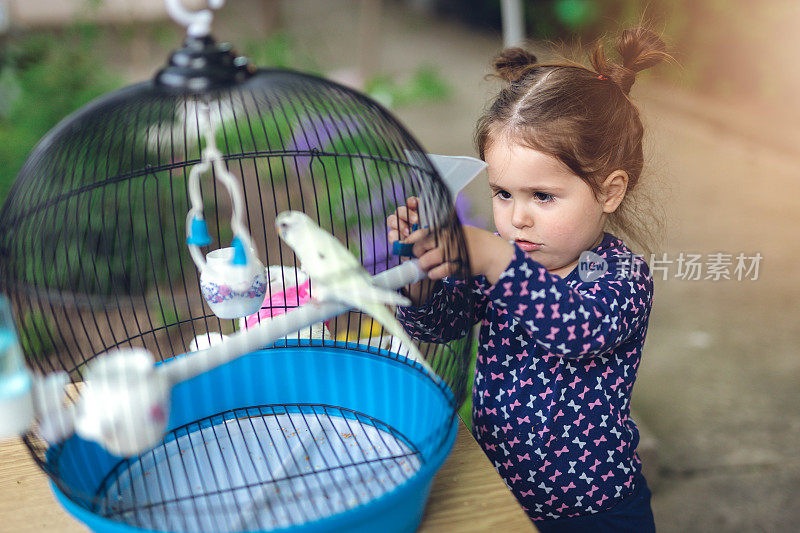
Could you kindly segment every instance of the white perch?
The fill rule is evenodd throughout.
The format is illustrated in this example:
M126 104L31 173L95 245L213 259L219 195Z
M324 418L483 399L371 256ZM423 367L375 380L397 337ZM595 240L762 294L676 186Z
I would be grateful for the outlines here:
M172 359L156 367L156 372L162 374L173 384L187 380L232 360L237 357L271 344L277 340L303 328L328 320L349 310L346 305L333 302L316 303L310 302L301 307L263 322L252 328L232 334L222 343L189 355ZM425 278L425 274L418 266L416 260L411 260L372 277L374 285L384 288L395 290Z

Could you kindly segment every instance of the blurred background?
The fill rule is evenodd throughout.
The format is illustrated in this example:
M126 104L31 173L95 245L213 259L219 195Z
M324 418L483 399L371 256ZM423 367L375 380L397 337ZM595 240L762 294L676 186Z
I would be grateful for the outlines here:
M613 39L621 29L645 20L663 36L676 60L640 75L632 92L646 127L646 170L640 195L646 224L664 228L644 253L656 277L656 295L644 357L633 399L634 419L643 426L642 455L654 494L653 505L659 531L791 531L800 523L800 376L800 328L795 317L800 301L800 234L800 134L796 125L800 116L800 2L778 0L521 0L521 34L537 56L554 57L553 46L573 57L602 39L613 57ZM500 85L487 77L492 57L504 47L501 0L230 0L216 15L213 33L220 40L228 40L260 66L290 67L323 75L363 90L392 110L430 153L475 155L472 139L475 122ZM100 94L153 76L183 39L184 31L168 19L161 0L0 0L0 202L36 141L65 116ZM488 187L480 177L459 200L459 212L466 223L491 227ZM187 0L186 6L203 7L203 1Z

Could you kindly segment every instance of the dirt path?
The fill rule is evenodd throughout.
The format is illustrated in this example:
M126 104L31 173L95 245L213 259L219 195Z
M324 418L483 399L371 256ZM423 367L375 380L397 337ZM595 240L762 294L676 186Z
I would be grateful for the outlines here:
M663 530L786 531L795 528L800 516L796 503L800 498L800 422L796 414L800 391L800 359L796 356L800 332L795 314L800 295L800 274L795 263L800 255L798 233L799 162L776 150L743 141L740 137L678 114L668 107L654 105L645 98L645 113L651 129L651 157L655 166L673 186L668 205L670 228L663 248L673 260L681 252L763 255L758 281L691 281L672 279L658 283L646 354L634 402L642 416L659 438L664 481L655 499L656 516Z

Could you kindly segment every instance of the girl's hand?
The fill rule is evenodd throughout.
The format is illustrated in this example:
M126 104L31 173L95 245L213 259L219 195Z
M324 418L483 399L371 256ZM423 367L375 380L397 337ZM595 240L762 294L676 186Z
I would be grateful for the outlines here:
M409 197L406 201L406 205L398 208L395 212L387 218L388 238L390 242L401 240L405 243L413 244L412 254L418 258L420 268L427 274L429 279L436 280L449 276L457 270L460 258L447 255L445 245L449 240L446 235L440 233L438 236L434 236L429 229L422 228L412 232L411 227L419 222L419 217L418 213L419 201L418 197ZM455 247L449 246L451 252Z
M409 197L406 201L406 205L398 207L394 214L390 215L387 219L388 235L388 239L390 243L397 241L405 241L410 236L412 225L419 222L418 209L420 200L416 197ZM421 281L408 286L401 291L411 300L414 305L419 305L428 300L430 296L433 283L426 281ZM402 262L407 258L401 258Z
M406 200L406 205L398 208L395 213L387 218L390 242L401 240L407 243L413 243L412 253L418 258L420 268L428 274L429 279L436 280L449 276L457 272L462 258L451 255L459 249L450 240L448 236L441 233L435 236L426 227L411 233L411 226L419 222L418 210L419 198L411 197ZM513 258L515 253L513 245L488 231L470 226L463 226L462 229L466 243L473 275L484 275L490 283L494 284ZM446 247L445 243L452 244Z
M417 257L419 266L431 280L438 280L452 275L458 271L461 265L461 258L452 254L458 251L451 241L448 247L449 237L441 233L437 235L432 234L429 229L422 228L412 233L406 238L406 242L413 243L412 253Z
M398 207L394 214L390 215L387 219L387 226L389 230L388 239L390 243L399 240L403 240L410 235L412 225L419 222L418 210L419 200L417 197L409 197L406 201L406 205Z

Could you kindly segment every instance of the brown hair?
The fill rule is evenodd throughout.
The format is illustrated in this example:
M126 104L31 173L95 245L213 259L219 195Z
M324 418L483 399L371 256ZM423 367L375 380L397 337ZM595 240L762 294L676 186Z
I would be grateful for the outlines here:
M638 110L628 97L637 73L670 57L663 42L654 32L642 27L623 30L617 40L616 48L622 60L621 65L606 58L602 44L598 43L591 57L592 70L577 63L538 63L534 55L521 48L506 48L494 61L495 75L508 83L478 122L475 140L481 159L493 142L503 137L555 157L589 185L598 201L602 182L614 170L625 170L629 178L626 195L617 210L608 217L609 229L621 232L648 251L654 235L645 213L636 211L628 198L639 183L643 166L642 136L643 129Z

